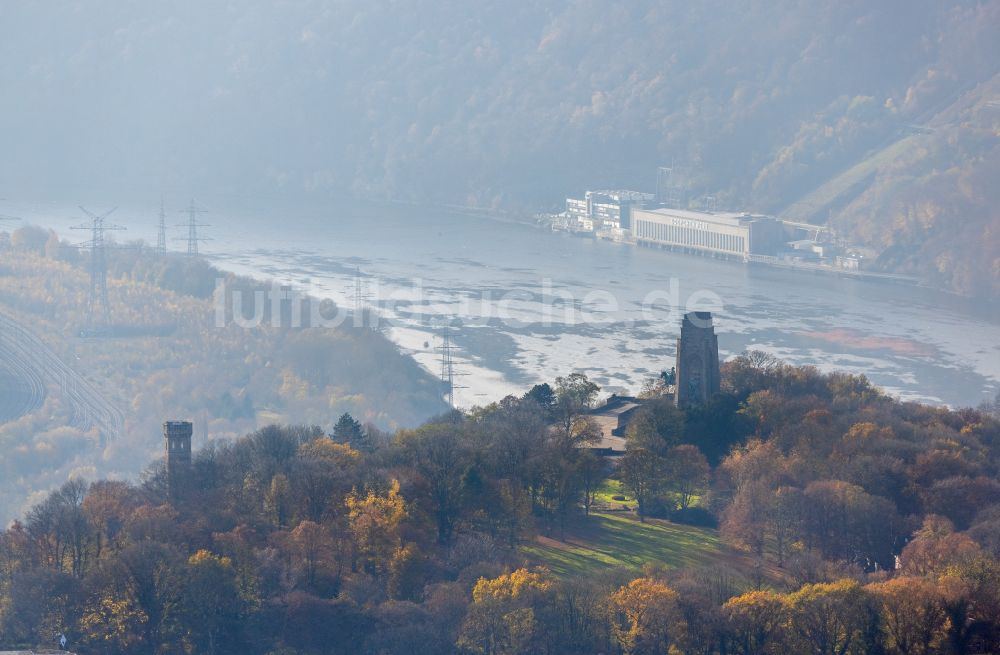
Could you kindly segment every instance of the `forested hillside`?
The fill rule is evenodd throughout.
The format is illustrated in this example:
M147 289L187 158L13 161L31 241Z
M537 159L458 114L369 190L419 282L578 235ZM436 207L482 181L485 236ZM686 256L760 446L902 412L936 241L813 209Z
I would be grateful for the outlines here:
M599 389L579 374L464 414L455 412L391 435L368 431L345 415L329 435L317 428L271 426L199 451L192 467L171 478L157 461L140 483L72 480L0 534L0 646L39 645L64 632L81 655L174 653L440 655L682 654L688 655L797 653L872 655L995 653L1000 647L1000 421L984 412L933 408L891 400L860 377L790 367L754 352L725 364L722 392L710 405L681 410L654 400L630 426L628 452L616 467L585 448L594 435L587 412ZM586 535L600 534L605 565L559 571L542 566L561 545L571 551ZM640 502L643 522L596 500L607 486ZM720 522L720 531L679 524Z
M695 206L711 196L718 207L786 213L792 219L831 222L841 236L871 246L881 268L918 274L945 288L995 299L1000 293L1000 226L994 181L1000 171L996 77L1000 69L1000 3L979 1L919 2L600 1L379 3L306 0L207 5L193 0L157 4L56 2L5 2L0 27L0 74L11 102L3 109L13 130L0 169L6 196L32 194L71 200L78 193L154 197L166 187L259 203L264 198L327 198L344 193L530 210L555 208L566 195L590 187L653 187L656 165L683 165Z
M37 336L64 365L82 377L122 415L121 434L112 436L89 420L90 407L79 405L67 389L66 378L55 377L38 367L37 355L31 353L20 366L38 372L40 405L15 416L0 416L0 523L18 513L29 496L59 485L72 475L133 476L162 448L161 422L179 417L194 420L199 440L237 437L265 422L296 419L329 426L344 412L386 429L415 425L447 408L439 382L381 334L346 319L339 327L309 329L310 307L304 303L302 327L291 327L289 301L281 303L281 320L273 322L268 284L224 274L201 260L178 255L161 257L139 244L111 251L108 282L113 336L85 337L89 280L85 257L44 229L29 226L16 230L7 244L0 244L0 311ZM243 317L261 316L260 325L243 327L232 320L232 294L246 298L241 306ZM213 296L218 278L228 287L226 318L220 324ZM337 309L328 302L321 307L323 318L336 316ZM0 380L12 364L5 353L0 362ZM252 300L254 290L261 292L259 304Z

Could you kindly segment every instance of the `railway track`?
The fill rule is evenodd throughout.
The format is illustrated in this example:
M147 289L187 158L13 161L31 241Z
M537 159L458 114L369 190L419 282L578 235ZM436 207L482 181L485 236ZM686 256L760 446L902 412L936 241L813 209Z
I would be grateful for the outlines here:
M3 353L0 353L0 407L0 423L15 420L40 408L44 400L46 393L44 384L40 377L32 370L13 361Z
M96 427L100 432L102 441L114 440L120 437L124 421L124 414L109 401L83 376L65 364L57 354L29 330L5 313L0 311L0 367L10 373L9 377L16 379L23 397L20 401L13 395L9 395L10 411L18 411L18 405L31 411L40 407L48 391L57 389L72 411L71 426L86 431ZM0 418L4 407L0 402Z

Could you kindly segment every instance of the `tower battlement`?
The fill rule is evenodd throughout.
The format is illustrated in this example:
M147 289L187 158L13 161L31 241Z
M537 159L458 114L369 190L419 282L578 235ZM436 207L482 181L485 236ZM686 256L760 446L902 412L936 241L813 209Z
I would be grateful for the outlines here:
M720 391L720 373L717 334L716 336L711 312L688 312L683 318L680 337L677 344L676 367L675 402L680 407L705 403Z
M182 495L190 474L192 458L192 446L193 426L191 422L185 421L166 421L163 425L163 430L165 443L167 478L170 497L176 500Z

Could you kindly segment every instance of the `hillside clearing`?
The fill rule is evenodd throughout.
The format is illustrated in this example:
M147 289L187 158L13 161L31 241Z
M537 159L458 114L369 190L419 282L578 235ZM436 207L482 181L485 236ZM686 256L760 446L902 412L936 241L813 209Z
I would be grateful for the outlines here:
M909 149L919 143L919 135L909 134L885 147L869 154L843 172L831 178L780 212L781 217L791 220L811 221L820 224L826 224L827 210L835 204L842 201L853 189L856 195L859 191L858 187L875 174L883 166L900 157Z
M747 576L754 572L755 563L753 558L722 543L717 530L681 525L658 519L647 519L646 523L642 523L630 513L610 513L596 512L580 520L578 525L567 528L565 541L551 536L538 536L532 544L522 547L521 552L534 563L546 566L558 577L566 578L619 567L638 572L648 563L657 563L672 568L693 568L726 565ZM763 572L768 578L781 578L781 572L771 566Z

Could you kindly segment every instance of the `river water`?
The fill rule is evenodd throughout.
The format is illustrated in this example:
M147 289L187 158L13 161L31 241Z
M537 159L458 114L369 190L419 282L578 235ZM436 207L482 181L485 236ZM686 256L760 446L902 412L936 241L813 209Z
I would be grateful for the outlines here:
M575 371L585 372L607 392L637 392L644 379L672 365L682 312L696 309L713 311L723 359L750 348L766 350L791 363L865 374L888 392L903 399L959 406L975 405L1000 390L1000 311L921 288L852 280L753 266L548 233L531 227L433 210L381 205L348 204L325 210L213 212L202 251L221 268L279 280L352 309L358 285L365 305L378 312L380 329L436 375L441 371L443 325L448 322L456 379L455 402L461 408L481 404ZM155 241L156 207L139 207L115 215L130 226L128 237ZM72 222L39 205L23 205L11 211L61 230ZM123 213L144 218L130 221Z

